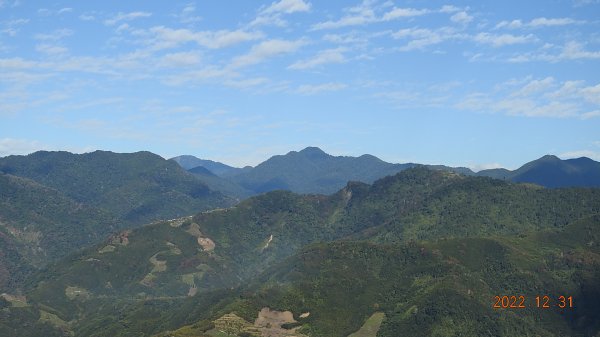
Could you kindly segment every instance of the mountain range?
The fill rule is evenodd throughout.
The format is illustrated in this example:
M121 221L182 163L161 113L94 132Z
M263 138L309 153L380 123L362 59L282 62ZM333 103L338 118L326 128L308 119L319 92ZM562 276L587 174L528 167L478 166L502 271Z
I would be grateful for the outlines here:
M551 188L576 186L585 187L600 187L600 163L584 157L576 159L561 160L555 156L548 155L528 163L513 171L505 169L495 169L483 170L476 173L466 167L450 167L442 165L425 165L413 163L396 164L385 162L372 155L363 155L359 157L341 156L332 156L315 147L308 147L300 151L292 151L284 155L276 155L254 167L235 168L224 164L208 160L203 160L189 155L172 158L184 168L197 174L201 180L219 190L216 182L228 188L224 192L239 198L274 190L288 190L298 193L308 193L331 194L343 187L349 181L358 181L370 183L382 177L395 174L405 169L424 165L430 169L448 171L470 176L485 176L515 182L532 183ZM207 172L197 167L205 168L217 177L205 177Z
M468 169L433 165L387 163L373 156L337 157L312 147L271 158L255 167L238 168L190 157L167 160L149 152L122 154L100 151L90 153L46 152L0 158L0 336L169 336L190 337L297 336L354 337L397 336L399 332L413 336L596 336L600 331L600 214L599 163L587 158L564 160L548 155L512 171L500 169L473 172ZM502 296L522 298L525 308L503 307ZM539 306L545 295L552 306L546 309ZM494 297L500 297L500 308L494 308Z

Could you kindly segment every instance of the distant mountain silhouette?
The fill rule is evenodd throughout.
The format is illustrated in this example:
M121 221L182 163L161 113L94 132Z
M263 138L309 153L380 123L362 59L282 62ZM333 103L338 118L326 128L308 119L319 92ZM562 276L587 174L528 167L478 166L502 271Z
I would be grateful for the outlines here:
M363 155L359 157L339 156L333 156L328 154L316 147L308 147L298 152L292 151L284 155L277 155L254 167L231 177L231 180L245 188L260 193L275 190L290 190L297 193L315 193L328 194L333 193L346 185L348 181L358 181L370 183L380 178L397 173L407 168L414 166L414 164L393 164L385 162L371 155Z
M455 168L441 165L423 165L414 163L396 164L386 162L370 154L365 154L358 157L344 156L333 156L316 147L308 147L300 151L292 151L284 155L276 155L254 167L235 168L218 162L200 159L187 155L179 156L171 159L199 177L212 188L231 196L231 186L222 190L219 185L211 184L203 168L239 186L242 191L249 191L253 195L275 190L289 190L297 193L314 194L331 194L345 186L348 181L358 181L366 183L370 183L383 177L395 174L405 169L420 166L424 166L434 170L449 171L466 175L476 174L468 168L460 167ZM247 195L238 193L232 195L238 198ZM186 168L194 165L199 165L191 168Z
M552 155L547 155L524 165L516 170L512 171L504 169L498 169L484 170L477 173L477 175L518 182L532 183L551 188L564 187L600 187L600 163L586 157L564 160Z
M182 167L187 170L199 167L203 167L211 172L216 175L222 177L234 175L241 172L244 169L240 168L234 167L218 162L204 159L200 159L194 156L190 155L182 155L169 159L178 163Z

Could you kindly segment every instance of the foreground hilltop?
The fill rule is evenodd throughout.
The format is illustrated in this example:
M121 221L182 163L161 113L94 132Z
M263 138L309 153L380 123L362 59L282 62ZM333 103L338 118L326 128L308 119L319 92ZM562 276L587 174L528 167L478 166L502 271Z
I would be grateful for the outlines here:
M86 246L100 242L112 233L153 221L191 215L203 210L233 205L235 200L211 189L175 163L148 152L123 154L101 151L83 154L41 151L25 156L11 156L0 158L0 242L0 292L18 288L31 270L37 268Z
M178 336L215 336L224 324L238 326L227 336L246 336L265 328L255 321L277 313L294 319L278 327L293 335L346 337L366 324L376 324L380 336L396 336L398 331L406 331L415 336L444 335L482 336L549 335L593 336L599 331L600 277L599 233L600 189L547 189L534 185L516 184L483 177L469 177L449 172L413 168L369 184L354 182L330 196L299 195L281 190L250 198L231 208L200 213L194 217L156 223L118 235L103 243L63 260L38 274L27 292L27 305L16 309L14 299L7 311L14 317L54 317L35 324L48 324L85 336L173 335ZM535 294L571 295L578 305L572 310L535 308ZM526 295L528 308L520 311L492 309L494 295ZM16 323L3 321L2 331L17 330ZM21 336L35 336L33 332L21 329Z

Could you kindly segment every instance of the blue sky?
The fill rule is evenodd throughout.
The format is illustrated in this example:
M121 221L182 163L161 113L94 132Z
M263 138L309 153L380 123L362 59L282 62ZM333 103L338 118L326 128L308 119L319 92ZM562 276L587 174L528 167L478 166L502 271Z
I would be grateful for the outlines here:
M549 153L565 158L587 156L600 161L600 0L534 1L308 1L304 0L167 2L161 1L54 1L0 0L0 156L28 153L40 149L85 152L97 149L125 152L148 150L166 157L190 154L239 166L254 165L274 155L315 145L334 155L357 155L369 153L391 162L412 162L468 166L477 169L501 166L512 168Z

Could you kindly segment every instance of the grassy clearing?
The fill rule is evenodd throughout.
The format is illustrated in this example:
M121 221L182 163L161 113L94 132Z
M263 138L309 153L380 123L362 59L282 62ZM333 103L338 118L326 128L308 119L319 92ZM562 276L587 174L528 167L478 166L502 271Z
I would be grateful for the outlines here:
M83 288L78 287L68 286L65 290L65 295L66 295L68 299L72 300L77 299L84 300L89 299L91 295L89 291Z
M12 295L4 293L0 295L0 296L10 303L12 307L22 308L23 307L27 307L28 305L27 300L25 296L22 296Z
M70 331L70 326L68 323L61 319L56 315L46 311L42 310L40 310L40 316L39 321L42 322L46 322L64 331L68 332L68 335L72 336L74 335L72 331Z
M381 312L376 312L369 318L367 320L360 329L356 332L347 337L376 337L377 333L379 330L383 320L385 318L385 314Z
M100 254L107 253L115 251L116 247L112 245L107 245L98 251Z

